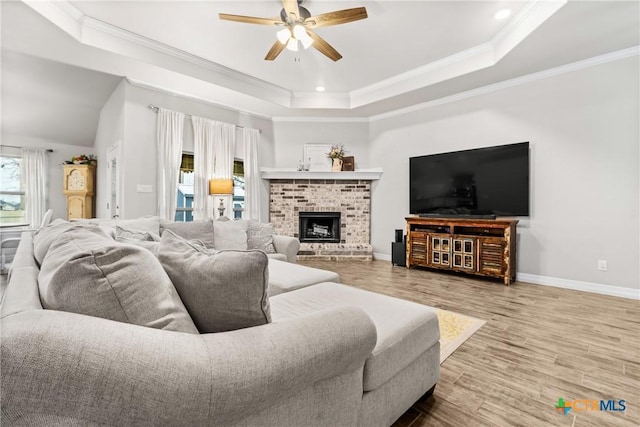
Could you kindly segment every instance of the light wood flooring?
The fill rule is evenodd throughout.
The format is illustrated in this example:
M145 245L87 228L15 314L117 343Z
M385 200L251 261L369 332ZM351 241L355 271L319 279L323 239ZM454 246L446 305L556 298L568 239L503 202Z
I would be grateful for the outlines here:
M304 265L335 271L340 274L342 283L483 319L488 322L441 365L441 377L433 397L424 403L416 403L395 423L395 427L446 426L640 426L640 301L517 282L509 287L495 281L394 266L388 261L361 262L303 261ZM561 396L566 401L578 399L600 400L605 399L626 400L626 412L570 412L564 416L553 407Z

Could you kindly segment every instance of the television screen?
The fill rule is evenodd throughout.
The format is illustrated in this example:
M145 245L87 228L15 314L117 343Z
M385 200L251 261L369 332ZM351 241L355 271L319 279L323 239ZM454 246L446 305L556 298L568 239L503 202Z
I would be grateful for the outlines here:
M529 142L415 157L410 158L410 213L428 216L529 216Z

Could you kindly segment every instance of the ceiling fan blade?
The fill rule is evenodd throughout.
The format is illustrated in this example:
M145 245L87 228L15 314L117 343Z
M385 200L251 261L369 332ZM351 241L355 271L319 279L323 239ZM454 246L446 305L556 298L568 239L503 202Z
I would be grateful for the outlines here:
M276 41L271 48L267 54L264 59L268 61L272 61L275 60L278 55L283 51L286 46L286 45L281 43L280 41L276 40Z
M342 55L338 52L327 42L319 36L314 32L310 30L307 30L308 35L313 39L313 47L332 60L337 61L341 59Z
M264 25L284 25L281 19L277 18L265 18L248 16L228 14L224 13L219 13L219 18L223 20L246 23Z
M283 7L287 14L287 16L291 17L295 20L299 19L300 15L300 13L297 0L282 0Z
M368 15L365 7L357 7L359 8L354 8L330 12L310 17L304 21L304 25L308 28L313 28L336 25L343 24L367 18Z

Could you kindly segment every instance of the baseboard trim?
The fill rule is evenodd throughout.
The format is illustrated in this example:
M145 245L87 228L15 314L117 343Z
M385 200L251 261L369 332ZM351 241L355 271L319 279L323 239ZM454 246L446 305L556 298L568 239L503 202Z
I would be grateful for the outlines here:
M629 299L640 300L640 289L635 289L589 282L545 276L523 273L516 273L516 281L526 282L532 284L547 286L593 293ZM374 260L391 261L391 255L383 253L373 253Z
M519 281L534 284L574 290L625 298L629 299L640 300L640 289L635 289L609 285L559 278L522 273L516 273L516 280Z
M391 261L391 256L390 254L378 253L373 253L373 256L374 260L380 260L387 261Z

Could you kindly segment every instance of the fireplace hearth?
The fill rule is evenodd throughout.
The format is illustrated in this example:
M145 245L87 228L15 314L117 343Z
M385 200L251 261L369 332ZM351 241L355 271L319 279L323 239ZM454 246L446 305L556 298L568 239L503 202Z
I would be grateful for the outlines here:
M341 217L340 212L299 212L299 238L300 242L340 243L340 230L341 226L340 219Z
M297 256L298 260L355 260L370 261L373 257L373 249L370 243L370 234L371 180L348 180L270 179L270 220L278 234L297 237L301 242ZM307 215L323 217L308 225ZM332 217L339 215L339 223L334 223L332 218L325 217L330 213ZM317 224L314 230L313 223ZM311 230L311 235L306 231Z

